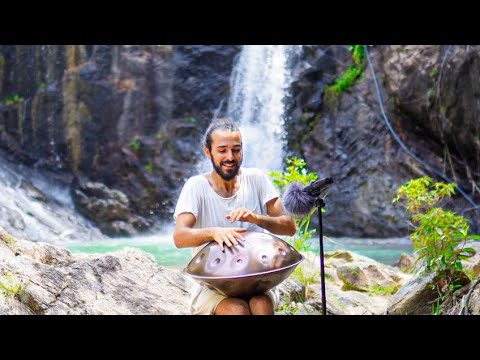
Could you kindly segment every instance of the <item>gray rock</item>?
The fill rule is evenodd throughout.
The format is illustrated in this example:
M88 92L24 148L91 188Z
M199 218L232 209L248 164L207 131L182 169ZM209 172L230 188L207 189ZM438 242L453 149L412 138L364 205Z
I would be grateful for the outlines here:
M0 313L5 314L177 314L189 314L189 299L192 282L179 271L165 268L158 265L151 255L137 249L127 248L107 255L72 255L66 250L45 244L35 243L13 239L0 228L0 274L3 274L0 283L13 290L7 291L0 298Z
M427 276L415 276L402 287L393 297L388 305L387 313L393 315L400 315L431 314L433 301L438 297L438 293L433 288L433 283L435 279L434 273Z

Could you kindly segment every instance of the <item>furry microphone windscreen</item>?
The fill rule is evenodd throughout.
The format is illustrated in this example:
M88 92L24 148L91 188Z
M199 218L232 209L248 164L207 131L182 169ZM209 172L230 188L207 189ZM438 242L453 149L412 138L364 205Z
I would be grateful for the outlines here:
M284 207L288 213L299 218L304 217L308 215L315 204L315 199L307 193L303 191L304 186L298 182L293 182L289 186L285 191L283 197L283 201Z

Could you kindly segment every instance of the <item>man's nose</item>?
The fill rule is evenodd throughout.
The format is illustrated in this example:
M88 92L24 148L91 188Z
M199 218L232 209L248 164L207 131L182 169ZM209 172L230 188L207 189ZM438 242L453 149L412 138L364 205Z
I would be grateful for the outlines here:
M226 156L226 160L234 160L234 158L233 151L227 151Z

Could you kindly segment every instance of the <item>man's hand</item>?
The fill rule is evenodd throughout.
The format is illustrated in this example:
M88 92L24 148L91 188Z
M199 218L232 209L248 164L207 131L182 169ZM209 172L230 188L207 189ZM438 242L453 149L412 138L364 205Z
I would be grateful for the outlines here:
M255 224L257 223L258 217L257 215L246 208L239 208L234 210L229 214L225 217L230 220L233 224L234 221L249 222Z
M248 229L236 228L228 228L216 227L212 229L212 236L214 241L218 243L222 251L224 251L224 242L229 248L233 245L238 245L237 239L245 241L243 237L240 233L246 232Z

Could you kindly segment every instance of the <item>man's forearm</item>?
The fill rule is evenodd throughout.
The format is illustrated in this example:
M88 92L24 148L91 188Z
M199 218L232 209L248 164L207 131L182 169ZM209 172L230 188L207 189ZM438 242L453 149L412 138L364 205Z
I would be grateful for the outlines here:
M240 233L246 232L246 229L240 228L213 227L201 229L193 229L187 226L179 226L174 232L174 238L175 244L178 248L187 247L196 247L213 240L219 244L222 250L224 249L223 245L230 247L234 245L237 245L239 240L245 240Z
M255 223L261 227L275 234L280 235L284 235L293 236L296 232L296 227L295 223L291 217L287 215L283 215L275 217L256 214L256 219Z
M189 247L194 247L199 246L209 241L213 240L213 228L194 229L186 227L182 228L174 232L174 239L175 243L178 248Z

